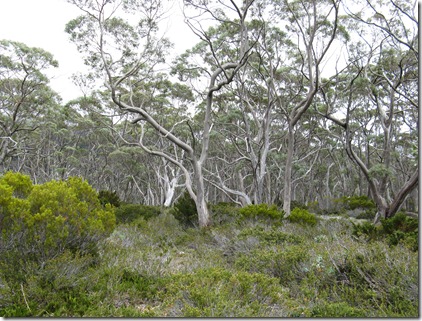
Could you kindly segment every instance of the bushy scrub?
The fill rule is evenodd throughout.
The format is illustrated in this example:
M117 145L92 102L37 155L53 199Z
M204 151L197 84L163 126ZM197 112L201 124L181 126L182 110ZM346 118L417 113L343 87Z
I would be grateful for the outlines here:
M43 268L34 273L27 275L25 282L20 284L18 291L12 287L0 289L0 315L7 317L24 317L59 316L63 313L74 316L83 316L88 307L92 304L87 297L87 290L91 289L93 284L86 279L90 276L89 270L95 258L86 255L82 256L73 253L66 251L57 257L47 261ZM2 293L4 296L2 301Z
M353 225L352 235L356 236L356 237L365 239L367 241L375 240L380 238L380 228L379 228L372 223L370 222L365 222L358 224L352 223Z
M367 310L357 308L349 306L346 302L340 302L338 303L326 303L319 305L314 306L310 312L310 317L325 318L345 318L345 317L349 318L354 317L359 318L363 318L367 317Z
M224 202L219 202L221 203L213 204L210 207L210 208L212 215L211 217L213 222L213 225L217 225L229 223L235 221L239 208L236 204L232 203Z
M255 237L264 245L276 245L288 243L293 244L299 244L303 242L303 238L299 235L295 235L283 232L276 229L265 229L259 226L252 228L246 228L238 234L238 238L241 239L249 237Z
M278 209L276 205L261 204L252 204L247 206L240 209L239 210L239 215L245 218L262 219L273 219L280 220L284 217L284 212L278 210Z
M389 245L396 245L402 243L414 251L418 251L418 220L414 218L409 217L403 213L397 213L396 215L390 218L381 220L381 225L382 227L381 232L386 238Z
M201 269L189 274L176 274L168 281L168 285L166 291L165 305L168 306L166 316L201 317L251 317L280 316L280 311L276 310L283 302L284 290L279 284L277 279L258 273L234 272L221 268L211 268L207 269Z
M336 263L337 277L343 281L333 287L333 291L343 302L366 309L372 309L375 305L377 308L376 316L389 316L416 317L418 313L419 292L417 284L418 276L418 260L417 255L400 246L390 248L382 242L374 241L357 250L351 251L346 255L343 261Z
M115 207L119 207L121 202L120 199L120 198L116 192L114 191L102 190L98 192L98 197L100 201L101 205L106 206L104 205L109 204Z
M307 251L304 247L297 245L290 246L281 248L277 247L271 247L264 250L261 248L255 249L248 253L241 254L236 260L234 266L238 269L252 273L258 272L267 274L279 278L282 285L286 285L287 284L296 278L300 278L298 266L301 261L305 260Z
M353 210L358 208L367 209L372 209L376 208L376 206L373 200L366 196L365 195L359 196L353 195L355 196L345 196L340 199L340 200L344 205L346 209Z
M352 234L358 237L365 239L366 241L379 240L384 239L391 246L393 246L402 243L413 251L418 251L418 220L407 216L403 213L397 213L396 215L390 218L381 220L381 226L376 226L369 222L365 222L362 224L353 224L353 229Z
M160 206L151 206L139 204L123 204L116 208L115 211L116 219L117 223L130 223L140 218L147 220L153 217L158 216L161 212Z
M177 199L173 206L172 213L175 218L182 224L187 227L198 226L198 215L195 202L191 197L187 190L182 196Z
M115 216L110 206L102 207L98 199L96 191L85 181L80 178L73 177L65 181L51 181L41 185L32 186L28 177L18 173L8 173L0 179L0 233L0 259L3 275L6 279L24 278L18 271L23 273L32 261L43 267L49 259L59 256L67 249L74 252L87 253L95 253L98 242L108 236L113 230L115 226Z
M294 208L291 212L291 213L287 218L290 222L297 223L304 225L307 225L314 226L317 224L317 220L315 215L310 213L309 212L308 210L299 208Z

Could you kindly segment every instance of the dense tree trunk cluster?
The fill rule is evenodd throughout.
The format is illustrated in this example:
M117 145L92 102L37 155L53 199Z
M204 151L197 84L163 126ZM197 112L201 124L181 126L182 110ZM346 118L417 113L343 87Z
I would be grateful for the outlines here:
M196 204L200 227L211 223L207 204L228 201L242 205L265 203L278 204L289 216L293 201L306 204L317 202L319 207L330 211L335 199L343 196L366 195L375 201L378 211L375 221L392 216L401 209L411 212L418 211L418 24L415 5L406 1L339 0L223 1L184 1L185 22L198 37L198 44L170 61L165 61L171 49L171 42L160 34L159 22L165 13L163 0L94 1L68 0L81 10L81 16L67 23L66 30L92 71L86 79L100 79L104 82L93 86L91 93L63 105L49 86L44 70L57 64L48 52L11 41L0 41L0 172L12 170L28 173L37 183L81 175L97 189L116 191L123 201L153 205L170 206L186 189ZM134 24L124 17L131 13L140 19Z

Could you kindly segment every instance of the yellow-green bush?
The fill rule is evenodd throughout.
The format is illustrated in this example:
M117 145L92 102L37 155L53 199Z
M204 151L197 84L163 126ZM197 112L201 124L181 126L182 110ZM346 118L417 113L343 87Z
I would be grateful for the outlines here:
M260 204L252 204L247 206L240 209L239 210L239 214L242 216L246 218L253 218L257 219L262 218L267 219L265 218L277 219L281 220L284 216L284 212L278 210L276 205Z
M317 220L315 215L310 213L305 209L298 208L294 208L291 212L291 214L287 217L290 222L297 223L304 225L309 225L313 226L317 224Z
M13 265L19 265L23 271L29 262L35 262L42 267L50 259L59 255L67 249L75 252L86 253L95 253L98 242L109 235L115 227L115 217L111 206L102 207L98 199L96 191L85 181L80 178L73 177L65 181L52 181L39 185L33 185L28 177L19 173L9 172L0 178L0 264L3 268L3 272L9 270L9 276L12 277L14 273Z

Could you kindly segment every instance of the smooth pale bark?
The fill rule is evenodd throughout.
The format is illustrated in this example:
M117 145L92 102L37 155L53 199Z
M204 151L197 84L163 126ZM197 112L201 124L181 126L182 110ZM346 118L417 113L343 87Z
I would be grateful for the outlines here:
M287 156L285 165L283 209L287 218L290 214L290 210L292 198L292 169L294 153L295 133L295 128L298 122L311 105L318 90L320 81L320 66L324 57L330 48L337 33L338 13L339 2L332 2L332 8L334 12L333 26L329 36L327 38L329 39L318 58L316 55L316 47L318 26L317 17L319 13L317 10L317 2L314 0L312 3L312 14L308 16L308 25L303 26L296 16L293 10L288 7L294 22L302 32L297 35L301 37L305 45L306 50L300 54L307 58L304 61L303 68L308 70L308 76L303 78L308 87L308 91L306 97L296 105L292 109L287 115L288 121L288 127ZM308 29L306 33L302 30Z

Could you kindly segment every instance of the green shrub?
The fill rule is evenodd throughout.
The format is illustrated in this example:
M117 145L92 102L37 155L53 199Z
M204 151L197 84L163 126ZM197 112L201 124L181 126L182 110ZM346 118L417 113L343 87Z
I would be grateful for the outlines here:
M391 218L381 220L381 226L377 227L373 224L369 222L364 222L361 224L353 224L353 228L352 235L359 237L364 236L368 242L369 241L380 239L384 239L391 247L402 243L413 251L418 251L418 220L408 217L403 213L399 213Z
M381 220L382 227L385 234L390 234L397 230L401 231L405 233L414 232L418 230L418 220L414 218L409 217L405 214L400 212L390 218Z
M16 198L27 198L30 193L33 187L30 177L21 173L13 172L8 170L0 179L0 186L6 186L10 188L12 192L12 196Z
M372 223L370 222L364 221L364 222L357 224L356 224L352 222L353 225L352 234L353 235L359 238L359 237L363 237L368 241L374 240L379 238L380 233L378 228Z
M396 215L390 218L381 220L382 229L382 233L387 239L388 244L392 246L402 243L413 251L418 251L418 220L413 218L409 217L403 213L397 213Z
M50 259L58 256L67 249L76 252L96 254L98 242L108 236L113 230L115 226L115 218L113 210L108 205L104 209L100 204L96 192L88 183L80 178L72 177L65 181L51 181L41 185L29 186L27 177L17 173L16 175L8 173L6 179L0 179L0 222L0 263L3 276L7 278L24 280L25 270L34 262L42 267ZM23 183L19 186L26 186L25 192L18 195L25 198L17 198L13 196L19 181ZM7 184L13 180L12 186Z
M214 204L211 205L210 208L212 215L213 224L222 225L220 224L230 223L236 220L236 215L238 214L239 208L235 203L221 202L220 203Z
M290 209L293 210L294 208L298 208L308 210L308 206L305 204L301 202L296 200L292 200L290 205Z
M120 205L120 199L116 192L114 191L101 190L98 194L98 197L100 201L101 205L106 206L104 205L109 204L115 207L119 207Z
M270 248L263 250L262 248L254 249L249 253L241 254L235 261L234 266L238 269L246 271L250 273L262 273L270 275L270 276L279 278L282 285L286 285L288 284L297 278L301 278L303 276L299 273L298 264L306 258L307 251L304 247L296 245L281 248Z
M377 207L376 206L373 200L372 200L367 196L364 195L360 196L345 196L340 199L340 200L348 210L353 210L357 208L368 209L374 209Z
M187 227L191 227L198 226L198 215L195 202L191 197L187 190L182 196L177 199L173 206L172 213L175 218L182 224Z
M376 212L377 211L376 208L371 208L369 209L368 209L359 214L356 218L359 219L364 219L373 220L375 218Z
M171 277L166 288L164 300L166 306L168 306L166 315L172 317L252 317L279 316L273 307L283 303L284 290L278 283L277 279L258 273L234 272L220 268L209 268L207 269L201 269L189 274L177 274Z
M346 302L339 302L337 303L327 303L319 305L313 307L310 313L310 317L336 318L349 317L359 317L357 318L367 317L367 310L357 308L349 306Z
M262 227L257 226L259 227L247 228L243 230L238 234L238 238L241 239L251 236L258 238L263 245L277 245L286 243L293 244L298 244L302 243L304 239L299 235L295 235L283 232L276 229L272 229L266 230Z
M390 248L384 242L374 241L359 247L359 249L348 252L342 263L337 263L338 272L341 279L346 281L347 286L337 285L333 287L334 292L341 300L351 305L365 309L372 309L378 306L375 316L417 317L418 313L418 298L419 294L418 285L418 257L417 253L412 253L408 249L399 246Z
M278 210L276 205L272 205L270 206L267 204L252 204L247 206L240 209L239 210L239 214L243 217L248 218L259 219L261 218L266 219L270 218L271 219L281 220L284 216L284 212Z
M123 204L116 208L115 211L116 219L117 223L130 223L140 218L144 218L146 220L150 219L150 218L158 216L161 212L160 207L156 206L151 206L139 204Z
M313 226L317 224L317 220L315 215L308 212L306 209L294 208L291 212L291 213L287 218L290 222L297 223L304 225L309 225Z

